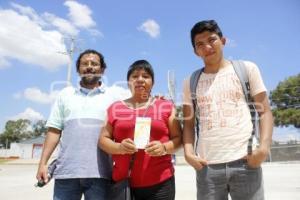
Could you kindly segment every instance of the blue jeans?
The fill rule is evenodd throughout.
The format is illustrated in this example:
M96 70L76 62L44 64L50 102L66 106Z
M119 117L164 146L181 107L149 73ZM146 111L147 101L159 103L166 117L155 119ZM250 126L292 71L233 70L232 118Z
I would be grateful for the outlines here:
M209 165L196 172L197 174L197 200L228 200L228 194L230 194L232 200L264 200L263 182L262 175L262 171L261 167L257 168L250 168L247 164L246 160L242 159L226 163Z
M53 199L56 200L81 200L82 195L84 194L84 199L87 200L106 200L109 191L110 185L110 180L108 180L100 178L76 178L72 179L57 179L55 180L54 189L54 194Z

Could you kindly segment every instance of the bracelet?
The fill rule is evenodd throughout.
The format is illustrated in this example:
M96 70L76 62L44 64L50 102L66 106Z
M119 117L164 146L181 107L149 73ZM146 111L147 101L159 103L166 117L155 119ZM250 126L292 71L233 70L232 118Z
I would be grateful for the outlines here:
M163 156L167 154L167 152L166 145L162 144L163 145L164 153L161 155Z

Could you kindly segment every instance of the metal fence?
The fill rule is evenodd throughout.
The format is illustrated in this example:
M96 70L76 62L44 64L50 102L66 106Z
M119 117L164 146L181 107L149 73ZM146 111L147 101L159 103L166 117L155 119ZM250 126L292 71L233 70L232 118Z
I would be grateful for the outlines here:
M270 152L268 161L272 162L281 161L300 161L300 141L290 141L286 142L277 142L273 143L272 147Z

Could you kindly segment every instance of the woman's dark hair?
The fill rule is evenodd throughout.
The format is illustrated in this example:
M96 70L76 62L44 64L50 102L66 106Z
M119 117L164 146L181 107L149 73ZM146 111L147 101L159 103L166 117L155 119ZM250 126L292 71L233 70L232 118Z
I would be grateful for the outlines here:
M201 21L195 24L191 30L191 40L193 48L195 48L195 43L194 45L196 35L199 34L200 34L206 31L213 32L217 34L221 39L223 36L222 32L217 23L215 20L203 20L205 21Z
M127 73L127 81L128 81L130 76L135 70L139 70L142 69L146 71L148 73L149 73L152 79L153 84L154 82L154 72L152 67L150 63L146 60L138 60L136 61L132 64L130 66Z
M94 54L98 55L98 56L100 60L101 67L102 69L106 69L106 64L104 60L104 56L102 54L95 50L91 49L88 49L86 50L80 54L76 62L76 66L77 72L79 72L80 62L80 61L82 57L83 56L87 54Z

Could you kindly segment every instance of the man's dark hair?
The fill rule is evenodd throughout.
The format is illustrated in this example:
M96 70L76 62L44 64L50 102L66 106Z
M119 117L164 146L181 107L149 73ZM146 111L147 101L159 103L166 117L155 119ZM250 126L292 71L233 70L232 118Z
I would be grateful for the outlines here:
M98 55L98 56L100 59L101 68L104 69L106 69L106 64L104 60L104 56L102 54L95 50L91 49L88 49L86 50L80 54L76 62L76 66L77 72L79 72L80 62L80 61L82 57L83 56L87 54L94 54Z
M195 43L194 45L196 35L204 32L207 31L216 33L221 39L223 36L222 32L217 23L215 20L203 20L205 21L201 21L195 24L191 30L191 40L193 48L195 48Z
M142 69L146 71L148 73L149 73L152 79L153 84L154 82L154 72L152 67L150 63L146 60L138 60L136 61L132 64L130 66L127 73L127 81L128 81L130 76L135 70L139 70Z

